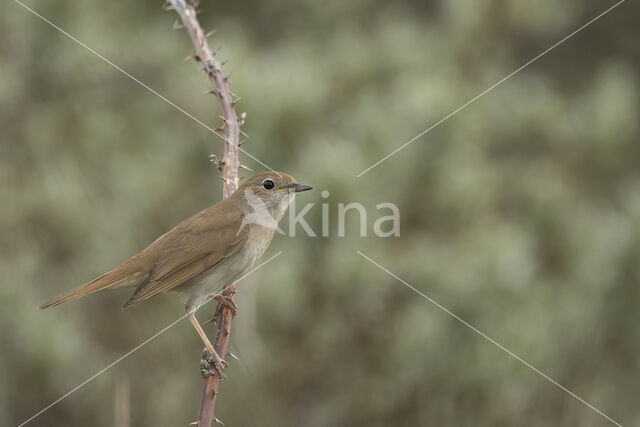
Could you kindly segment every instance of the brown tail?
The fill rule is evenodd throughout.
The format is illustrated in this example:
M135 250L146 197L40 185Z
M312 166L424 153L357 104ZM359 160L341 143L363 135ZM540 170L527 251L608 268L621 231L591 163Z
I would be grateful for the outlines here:
M40 306L41 310L51 307L109 288L116 288L128 286L136 286L144 280L148 276L141 271L129 261L124 263L90 282L69 291L47 302Z

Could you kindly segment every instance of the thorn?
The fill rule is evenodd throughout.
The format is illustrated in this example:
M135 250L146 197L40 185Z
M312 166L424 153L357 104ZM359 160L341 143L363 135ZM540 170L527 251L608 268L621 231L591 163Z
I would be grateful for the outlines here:
M198 423L198 421L194 421L194 422L189 423L189 425L197 425Z
M205 38L209 38L212 35L218 31L215 29L214 29L210 31L205 34Z
M239 164L239 167L243 169L245 169L253 173L255 173L254 171L245 165L241 164Z
M240 129L239 130L239 131L241 134L242 135L245 137L245 140L249 138L249 137L245 132Z
M189 55L184 58L184 61L188 61L189 60L194 59L198 60L198 57L196 53L193 53Z
M175 20L172 28L175 30L181 29L184 28L184 25L177 20Z
M225 59L227 60L222 61L220 64L221 67L225 65L229 60L230 59Z
M235 359L235 360L239 361L240 359L232 353L233 352L228 351L228 355Z
M214 420L215 422L224 426L224 423L216 417L214 417Z
M225 184L227 184L228 180L225 178L221 176L220 177Z
M213 94L219 97L220 93L217 89L212 89L214 90L207 90L203 91L203 94Z
M170 1L165 1L162 7L164 9L162 10L169 11L174 10L173 6Z
M243 145L246 141L248 139L244 139L240 141L239 140L238 146L239 146Z

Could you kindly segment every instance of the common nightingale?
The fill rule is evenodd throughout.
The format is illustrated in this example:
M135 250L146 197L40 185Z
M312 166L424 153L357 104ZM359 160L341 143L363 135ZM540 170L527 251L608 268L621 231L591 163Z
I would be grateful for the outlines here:
M186 309L189 318L211 354L216 372L223 378L222 369L224 362L218 355L195 317L195 310L225 285L233 282L254 267L270 244L278 224L296 193L312 189L309 185L298 184L292 176L281 172L262 172L251 177L229 197L183 221L140 252L110 271L90 282L63 294L42 305L44 309L103 290L125 287L135 288L133 295L129 298L124 307L146 300L160 293L174 291L184 294L187 298Z

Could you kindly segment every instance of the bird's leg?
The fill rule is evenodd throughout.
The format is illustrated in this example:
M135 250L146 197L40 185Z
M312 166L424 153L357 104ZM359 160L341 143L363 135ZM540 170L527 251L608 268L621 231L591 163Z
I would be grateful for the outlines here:
M209 376L206 374L216 373L222 381L225 377L223 370L227 364L219 356L212 345L198 321L193 312L188 317L206 346L206 348L201 361L201 368L203 372L203 376Z

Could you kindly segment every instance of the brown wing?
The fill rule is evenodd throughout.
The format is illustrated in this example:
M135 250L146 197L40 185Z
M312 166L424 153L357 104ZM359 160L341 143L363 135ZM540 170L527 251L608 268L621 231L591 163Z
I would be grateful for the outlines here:
M180 224L157 240L144 251L154 258L150 260L151 269L147 280L140 284L129 300L125 303L124 307L147 299L162 292L170 290L214 266L226 258L232 255L242 248L248 239L249 226L242 226L242 215L229 203L225 201L217 204Z

